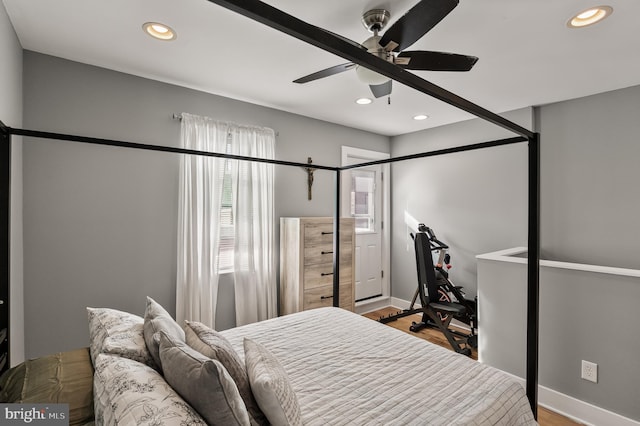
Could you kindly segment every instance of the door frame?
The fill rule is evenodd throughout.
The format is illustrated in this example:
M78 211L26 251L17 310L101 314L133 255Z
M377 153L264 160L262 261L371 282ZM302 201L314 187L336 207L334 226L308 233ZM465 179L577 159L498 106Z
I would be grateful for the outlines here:
M384 272L381 282L382 286L382 296L361 301L356 303L356 313L362 313L388 306L391 294L390 283L390 230L391 226L390 205L390 164L381 165L383 174L382 185L382 223L381 236L382 268ZM341 148L341 165L344 166L390 158L390 154L382 152L352 147L343 145ZM349 215L348 207L349 203L344 202L346 197L348 197L347 189L351 186L348 173L343 173L341 187L343 190L341 195L342 199L342 215Z

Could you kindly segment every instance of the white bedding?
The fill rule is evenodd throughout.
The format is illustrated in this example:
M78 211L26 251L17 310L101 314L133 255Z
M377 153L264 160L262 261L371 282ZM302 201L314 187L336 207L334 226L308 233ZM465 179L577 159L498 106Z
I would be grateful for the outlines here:
M320 308L223 331L238 353L243 356L243 337L250 337L265 346L278 358L288 375L301 407L303 424L312 426L318 425L536 425L523 387L509 375L423 340L374 321L338 308Z

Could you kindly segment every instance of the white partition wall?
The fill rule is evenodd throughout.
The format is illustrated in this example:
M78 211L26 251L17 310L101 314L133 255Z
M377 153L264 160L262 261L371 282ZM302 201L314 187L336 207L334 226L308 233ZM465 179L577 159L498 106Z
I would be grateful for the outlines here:
M638 398L640 391L640 340L637 336L640 317L640 270L540 260L540 301L539 402L588 424L627 425L640 425L640 406ZM479 361L524 378L526 361L526 248L515 248L478 256ZM597 383L581 378L583 360L597 364ZM602 401L607 394L612 396L606 406L595 401Z

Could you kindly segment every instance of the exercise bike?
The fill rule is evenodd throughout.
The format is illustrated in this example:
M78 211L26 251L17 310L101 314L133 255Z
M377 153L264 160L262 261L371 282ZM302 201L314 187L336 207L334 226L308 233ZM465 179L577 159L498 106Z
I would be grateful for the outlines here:
M449 279L450 262L451 258L448 252L449 247L435 236L433 230L423 224L419 224L417 233L412 235L416 252L416 263L418 274L418 285L409 309L378 319L383 323L387 323L403 317L419 313L423 314L421 322L413 322L409 330L416 332L426 327L433 327L438 329L443 333L454 350L465 355L471 355L471 348L477 348L477 299L470 300L466 298L461 286L455 286ZM468 334L448 327L453 318L468 325L471 330ZM415 307L419 296L422 307ZM433 254L437 254L438 260L434 265Z

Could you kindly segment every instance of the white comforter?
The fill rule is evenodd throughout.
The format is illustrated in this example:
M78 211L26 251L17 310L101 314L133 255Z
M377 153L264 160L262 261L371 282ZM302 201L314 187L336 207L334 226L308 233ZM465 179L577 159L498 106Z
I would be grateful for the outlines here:
M243 337L250 337L266 346L279 360L286 371L299 401L304 425L536 425L523 387L509 375L423 340L374 321L338 308L320 308L241 327L222 332L230 341L239 354L243 357Z

